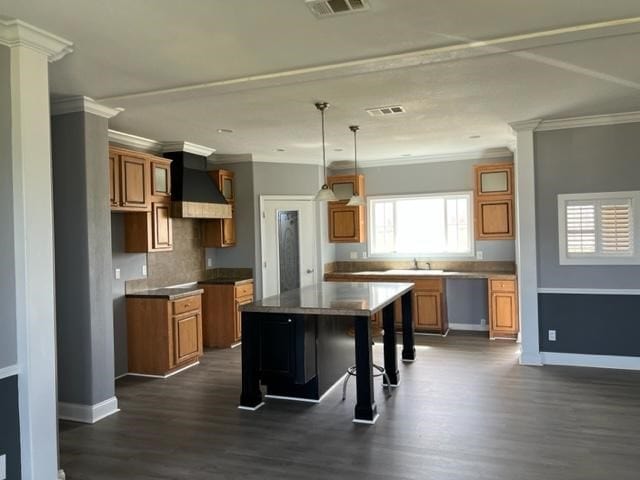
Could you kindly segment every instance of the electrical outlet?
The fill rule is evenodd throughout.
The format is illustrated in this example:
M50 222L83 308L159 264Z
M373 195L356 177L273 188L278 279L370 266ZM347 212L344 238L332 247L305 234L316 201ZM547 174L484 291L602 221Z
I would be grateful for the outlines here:
M0 456L0 480L6 480L6 455L4 454Z
M118 268L116 268L115 271L115 279L118 280L121 278L121 270Z
M211 258L207 258L207 267L212 267L213 265L213 259Z
M548 340L551 341L556 341L556 330L548 330Z
M143 276L147 276L147 265L142 265L142 274Z
M478 250L477 252L476 250L476 259L478 260L482 260L483 258L483 251Z
M367 257L367 252L362 252L361 254L361 258L364 259L368 258Z
M486 319L485 318L481 318L480 320L480 324L481 326L485 326L487 323Z
M356 252L350 252L350 259L357 259L358 257L358 253Z

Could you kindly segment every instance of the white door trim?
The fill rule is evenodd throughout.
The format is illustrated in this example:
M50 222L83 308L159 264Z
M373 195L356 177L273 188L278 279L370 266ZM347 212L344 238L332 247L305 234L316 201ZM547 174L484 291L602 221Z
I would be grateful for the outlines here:
M270 201L304 201L315 202L315 195L259 195L259 202L260 230L260 249L258 263L260 269L262 282L262 289L261 294L263 298L266 284L264 276L264 268L263 253L266 248L265 244L264 227L265 215L264 217L265 207L265 202ZM314 208L314 220L316 224L316 247L317 252L316 261L316 281L319 281L319 276L322 269L321 238L321 230L318 225L319 215L319 207Z

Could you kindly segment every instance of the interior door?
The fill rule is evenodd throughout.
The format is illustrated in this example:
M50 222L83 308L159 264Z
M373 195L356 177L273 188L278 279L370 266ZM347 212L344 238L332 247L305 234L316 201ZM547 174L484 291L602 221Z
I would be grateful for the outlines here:
M281 282L282 278L286 273L285 290L312 285L318 281L316 263L317 259L316 234L317 223L316 218L316 205L311 198L307 199L283 199L264 197L263 202L261 238L262 248L262 290L263 298L278 294L282 291Z

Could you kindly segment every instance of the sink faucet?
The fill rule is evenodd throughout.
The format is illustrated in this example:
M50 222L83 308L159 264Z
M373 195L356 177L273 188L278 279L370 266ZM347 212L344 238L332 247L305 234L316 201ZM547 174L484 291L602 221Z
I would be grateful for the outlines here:
M421 269L417 260L417 258L414 258L413 260L414 266L413 270L419 270ZM426 269L429 270L431 270L431 266L430 262L425 262L427 267Z

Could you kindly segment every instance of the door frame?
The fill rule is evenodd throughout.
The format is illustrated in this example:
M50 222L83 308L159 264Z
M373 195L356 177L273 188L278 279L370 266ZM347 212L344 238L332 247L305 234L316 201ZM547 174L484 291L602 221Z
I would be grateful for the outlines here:
M263 274L264 272L263 253L266 249L265 244L265 234L264 223L266 219L264 214L265 210L265 203L268 201L306 201L311 202L312 206L316 206L311 210L314 211L312 221L315 226L315 244L316 248L315 263L315 281L319 282L321 278L322 264L322 235L319 223L320 214L319 213L319 206L320 202L315 202L315 195L259 195L259 202L260 234L260 245L259 256L256 260L257 272L259 269L261 282L261 298L264 298L264 294L266 282Z

